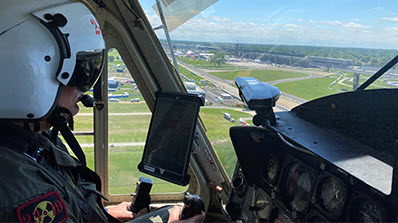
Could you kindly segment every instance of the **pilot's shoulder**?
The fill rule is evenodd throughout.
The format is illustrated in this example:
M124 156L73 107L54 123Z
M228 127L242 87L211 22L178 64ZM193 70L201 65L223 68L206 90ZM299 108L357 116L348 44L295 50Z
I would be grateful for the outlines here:
M6 150L2 149L1 152L0 161L2 168L0 168L0 178L4 180L0 185L0 195L1 199L0 206L0 222L7 221L16 221L25 222L34 221L33 214L35 209L40 208L47 208L46 203L51 207L57 205L59 213L56 218L62 222L67 217L66 212L65 204L62 198L65 197L60 193L62 185L55 182L43 168L34 161L24 155L8 149Z
M25 155L8 149L1 149L0 161L1 165L0 172L0 179L5 180L0 185L0 195L2 198L0 205L3 204L4 197L20 197L18 198L28 197L34 194L48 192L54 190L62 191L62 184L60 184L58 180L54 179L54 176L45 168L32 159Z

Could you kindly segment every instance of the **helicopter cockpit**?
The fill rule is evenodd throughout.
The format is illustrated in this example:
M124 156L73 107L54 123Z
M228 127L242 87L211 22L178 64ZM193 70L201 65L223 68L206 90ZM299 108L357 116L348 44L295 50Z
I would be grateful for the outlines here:
M121 145L123 141L143 142L149 123L149 116L130 116L122 124L115 112L154 112L157 91L186 92L183 81L193 83L206 92L192 140L192 148L187 173L190 177L187 187L176 186L149 176L153 181L151 199L153 207L183 200L183 192L199 195L205 204L206 222L339 222L343 221L362 222L377 222L396 221L396 158L397 120L394 114L396 109L397 49L394 4L390 1L375 3L348 3L341 1L326 4L292 1L287 3L257 2L203 1L127 1L103 1L83 1L92 7L102 28L108 51L108 69L92 92L98 103L104 105L103 109L94 108L94 160L96 172L100 174L104 182L103 192L109 199L108 205L130 199L131 184L146 174L134 171L140 162L143 149ZM124 86L132 89L127 99L109 97L122 93ZM246 92L249 85L260 81L261 88ZM120 134L129 137L139 135L139 139L117 139ZM142 120L133 127L124 126L133 120ZM139 108L141 100L146 102L149 108ZM116 84L116 93L110 92L111 87ZM127 169L121 163L129 163Z
M86 155L87 165L101 177L102 185L101 193L108 199L102 203L108 207L124 201L143 201L138 212L142 215L163 206L176 203L183 204L187 197L187 192L192 195L189 199L201 199L200 208L206 212L206 222L398 222L398 119L395 115L398 108L398 19L396 2L392 0L368 1L353 0L311 1L164 0L77 0L87 6L96 18L105 42L105 69L85 101L94 107L80 105L80 112L75 117L75 135ZM188 85L198 90L189 92Z

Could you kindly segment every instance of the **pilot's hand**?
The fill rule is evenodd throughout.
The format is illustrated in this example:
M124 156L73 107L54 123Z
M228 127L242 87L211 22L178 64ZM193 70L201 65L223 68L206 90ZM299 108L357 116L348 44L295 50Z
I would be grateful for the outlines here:
M192 217L184 220L180 220L181 210L179 206L175 205L172 210L169 217L168 223L176 222L187 223L199 223L204 221L205 217L205 213L203 212Z
M108 213L117 219L121 221L126 221L131 220L138 217L138 215L128 210L129 206L131 202L123 202L119 204L119 205L107 208Z

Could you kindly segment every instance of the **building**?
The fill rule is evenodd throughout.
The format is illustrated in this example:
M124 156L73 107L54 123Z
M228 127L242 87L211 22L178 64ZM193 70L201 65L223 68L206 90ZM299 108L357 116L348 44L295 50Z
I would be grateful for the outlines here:
M121 82L116 80L115 78L108 78L108 89L120 89L121 85Z
M347 68L354 65L352 60L337 59L331 58L317 57L309 56L311 57L307 57L310 61L311 64L316 67L320 67L339 68Z

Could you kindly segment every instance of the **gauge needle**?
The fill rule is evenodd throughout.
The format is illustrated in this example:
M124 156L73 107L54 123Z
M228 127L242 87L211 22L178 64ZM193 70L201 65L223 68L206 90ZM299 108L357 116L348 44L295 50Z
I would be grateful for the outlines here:
M360 210L359 213L363 215L365 217L371 218L369 214L362 210Z
M339 195L340 190L337 190L335 193L335 198L338 199L339 199L338 193Z
M265 202L260 202L258 203L254 206L249 207L250 210L259 211L260 211L267 207L268 205L269 207L269 202L263 201Z
M259 202L256 206L257 208L261 208L262 209L268 206L269 204L270 203L266 201L264 202Z

